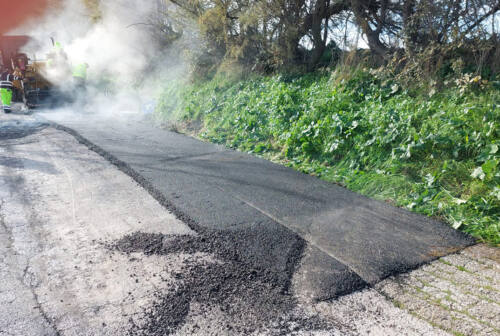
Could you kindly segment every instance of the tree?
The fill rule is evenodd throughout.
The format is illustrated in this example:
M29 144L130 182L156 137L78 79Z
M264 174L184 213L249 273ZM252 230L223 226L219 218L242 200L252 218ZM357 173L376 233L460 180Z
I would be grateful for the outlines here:
M207 46L207 52L218 55L218 62L229 59L235 60L251 68L255 68L265 64L274 69L283 67L307 64L310 69L314 69L320 61L326 50L326 45L332 41L331 28L349 24L345 17L353 16L371 51L382 59L388 61L396 50L404 50L411 58L432 45L446 45L481 35L481 39L487 38L488 34L484 32L485 23L500 10L500 0L305 0L167 0L192 18L197 24Z

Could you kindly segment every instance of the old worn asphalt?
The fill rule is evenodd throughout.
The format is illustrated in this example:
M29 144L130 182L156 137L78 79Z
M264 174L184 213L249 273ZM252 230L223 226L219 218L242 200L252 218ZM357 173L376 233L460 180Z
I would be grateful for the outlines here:
M70 115L51 113L43 115L117 165L148 189L152 195L169 207L173 208L180 217L189 222L192 229L228 238L238 251L239 258L281 274L283 283L288 282L300 257L307 262L304 282L308 283L311 299L324 299L347 293L362 287L373 284L390 275L410 269L474 243L471 238L438 221L364 197L340 187L253 156L194 139L190 137L157 128L140 118L133 117L126 120L98 115ZM305 244L311 247L307 255L301 256Z

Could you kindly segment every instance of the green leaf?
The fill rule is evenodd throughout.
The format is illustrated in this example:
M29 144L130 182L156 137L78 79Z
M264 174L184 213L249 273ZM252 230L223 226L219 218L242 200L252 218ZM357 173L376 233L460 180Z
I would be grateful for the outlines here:
M491 175L494 171L497 165L497 161L495 160L487 160L481 167L483 172L487 175Z
M500 199L500 187L494 187L494 190L489 194L494 197L496 197L499 201Z
M475 168L471 175L471 177L481 179L479 180L484 180L485 176L485 172L484 174L482 167L478 167L476 168Z
M494 154L497 153L499 148L497 144L491 144L490 147L490 154Z
M426 183L427 181L427 186L430 187L434 184L435 180L435 177L429 173L425 177Z

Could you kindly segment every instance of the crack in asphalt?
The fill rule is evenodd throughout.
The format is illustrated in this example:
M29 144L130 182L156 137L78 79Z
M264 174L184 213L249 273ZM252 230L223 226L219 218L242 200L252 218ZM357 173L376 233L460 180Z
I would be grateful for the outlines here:
M12 230L6 225L5 220L5 216L2 210L4 206L5 202L5 199L2 198L0 201L0 225L4 230L6 233L8 237L7 239L8 241L7 249L9 249L11 248L13 243Z
M159 161L162 162L172 162L182 160L190 159L199 158L216 154L220 153L220 151L215 151L217 152L211 152L193 155L178 156L176 157L160 159Z
M37 305L37 306L33 307L39 310L40 315L52 330L56 336L62 336L61 332L57 326L57 320L54 318L50 318L45 310L41 301L40 300L39 296L36 291L39 285L33 285L31 281L26 282L26 278L28 273L28 269L31 268L28 261L26 266L23 272L23 282L30 291Z

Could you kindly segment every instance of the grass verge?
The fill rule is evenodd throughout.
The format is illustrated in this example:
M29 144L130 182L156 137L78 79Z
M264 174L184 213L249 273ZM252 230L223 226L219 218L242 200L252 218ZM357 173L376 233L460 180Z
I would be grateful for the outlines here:
M408 89L372 71L357 70L348 76L325 72L305 75L278 75L267 77L254 77L236 81L219 77L207 82L192 84L168 82L159 100L156 111L159 118L172 121L183 131L202 139L261 156L323 179L340 184L354 191L425 215L438 217L451 225L493 245L500 245L500 93L498 82L456 81L457 85L440 91Z

